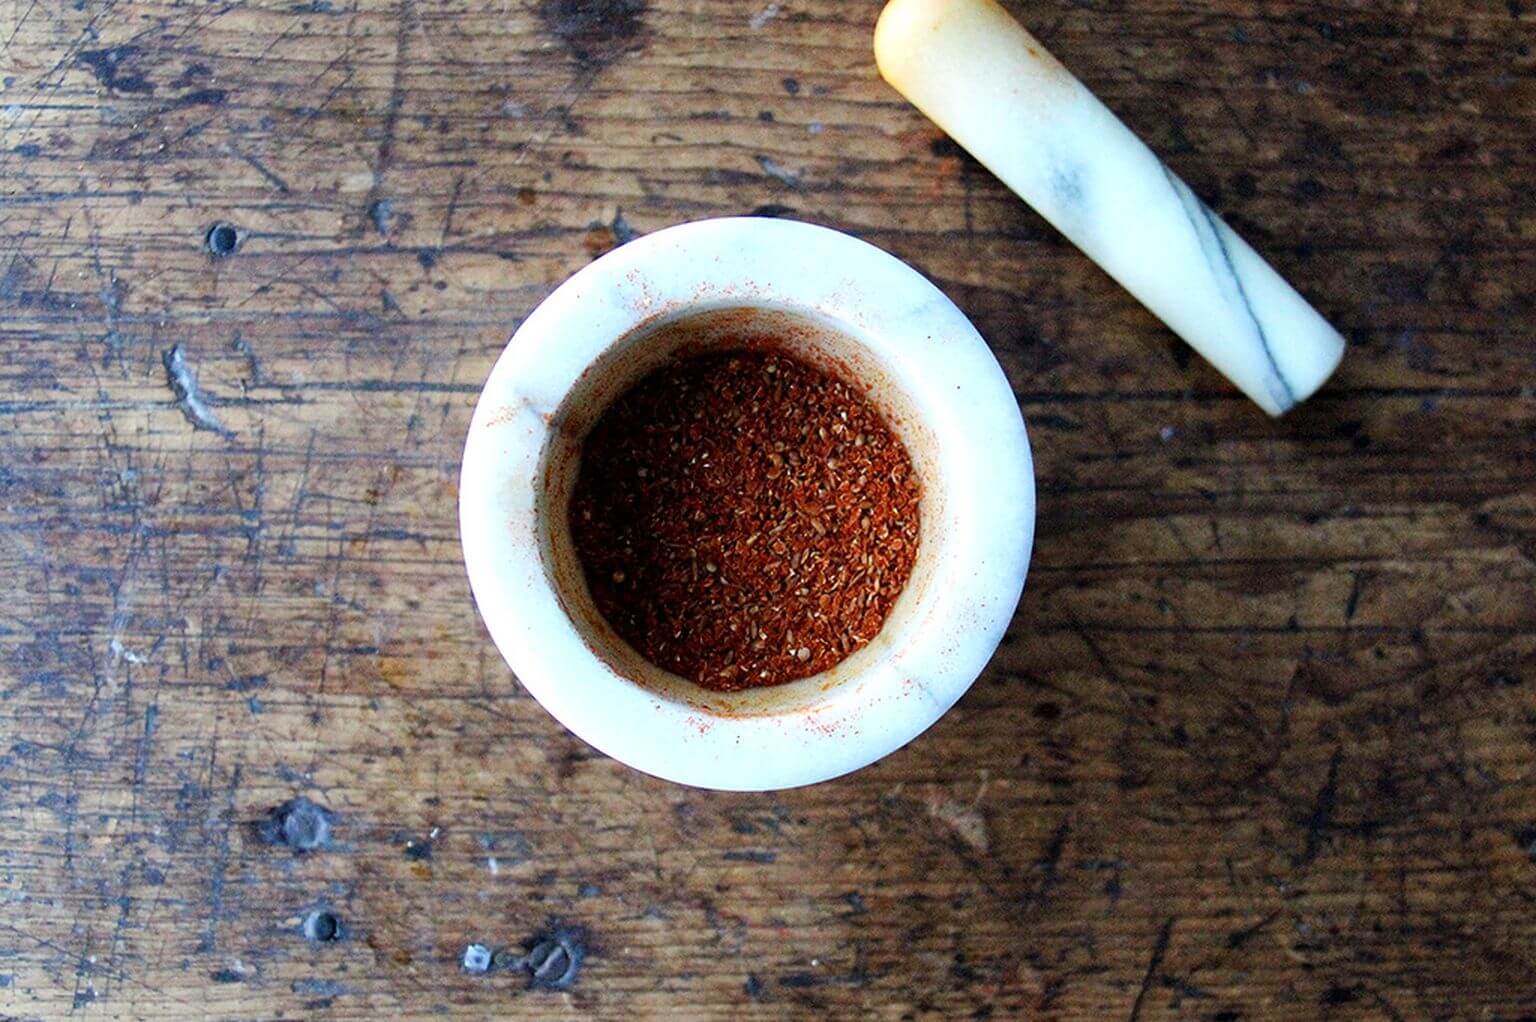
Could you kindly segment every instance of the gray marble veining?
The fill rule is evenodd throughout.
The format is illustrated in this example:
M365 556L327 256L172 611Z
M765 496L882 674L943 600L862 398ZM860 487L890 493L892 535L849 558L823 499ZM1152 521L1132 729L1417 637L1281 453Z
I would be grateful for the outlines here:
M1334 370L1343 354L1344 339L1239 236L1114 115L993 0L892 0L882 15L876 34L876 55L883 75L897 88L1270 414L1279 416L1312 394Z

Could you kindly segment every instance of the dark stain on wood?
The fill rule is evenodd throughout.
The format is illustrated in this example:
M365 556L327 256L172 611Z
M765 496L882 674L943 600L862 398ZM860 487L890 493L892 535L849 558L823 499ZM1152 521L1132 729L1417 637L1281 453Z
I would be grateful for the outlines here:
M75 58L76 62L89 70L105 90L122 94L151 94L155 87L142 72L134 69L142 52L141 47L134 45L123 45L115 47L80 51Z
M590 70L596 70L627 54L643 49L646 32L644 0L542 0L539 10L547 29L561 41L578 64Z

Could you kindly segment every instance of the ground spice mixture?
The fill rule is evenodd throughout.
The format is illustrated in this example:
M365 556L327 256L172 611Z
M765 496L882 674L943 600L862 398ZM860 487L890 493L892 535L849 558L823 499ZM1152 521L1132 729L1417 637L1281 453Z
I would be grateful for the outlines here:
M827 670L869 642L879 630L911 573L919 538L919 487L908 453L869 401L848 385L783 352L743 350L711 353L677 360L648 375L606 410L586 440L569 514L574 543L596 606L621 636L652 663L714 690L732 690L780 684Z

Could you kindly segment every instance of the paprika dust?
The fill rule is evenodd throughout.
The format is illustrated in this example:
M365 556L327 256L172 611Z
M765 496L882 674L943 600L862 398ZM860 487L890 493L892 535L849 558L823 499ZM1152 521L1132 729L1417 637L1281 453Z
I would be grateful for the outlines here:
M605 410L585 440L568 516L572 538L596 607L621 637L653 664L716 691L782 684L827 670L872 641L910 576L919 541L919 483L907 450L866 397L848 384L781 350L718 350L676 359L643 378Z

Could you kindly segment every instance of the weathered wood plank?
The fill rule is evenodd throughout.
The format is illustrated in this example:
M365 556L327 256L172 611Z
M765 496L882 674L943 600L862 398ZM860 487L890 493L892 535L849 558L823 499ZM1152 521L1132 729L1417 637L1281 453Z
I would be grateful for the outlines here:
M877 79L868 47L877 3L620 0L240 0L194 5L163 0L0 4L0 567L13 582L0 613L0 1017L705 1017L1046 1018L1516 1018L1536 1012L1536 794L1531 765L1536 732L1536 397L1530 341L1536 254L1532 13L1519 3L1063 2L1016 8L1046 42L1349 335L1353 346L1335 382L1286 421L1270 423ZM928 273L968 312L997 351L1031 425L1042 501L1029 591L996 661L957 709L909 749L841 782L775 795L708 795L649 780L592 753L523 695L484 636L463 583L454 508L459 451L476 391L510 330L555 283L615 243L687 218L757 211L830 223L882 245ZM458 959L470 941L520 950L554 920L580 927L589 958L568 992L526 991L515 974L464 975ZM302 794L336 813L333 844L300 856L257 833L272 808ZM180 405L165 360L177 348L223 433ZM308 943L302 920L322 908L343 921L341 941ZM211 257L204 240L215 222L238 230L235 254Z

